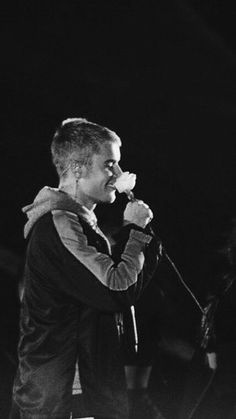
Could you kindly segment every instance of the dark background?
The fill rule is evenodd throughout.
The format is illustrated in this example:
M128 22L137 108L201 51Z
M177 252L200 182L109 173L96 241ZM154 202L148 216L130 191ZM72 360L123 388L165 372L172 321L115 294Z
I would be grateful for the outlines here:
M161 0L148 2L46 1L25 1L2 6L1 16L2 38L1 64L2 104L1 146L2 192L1 245L20 253L25 249L21 231L25 220L20 208L30 202L39 189L46 184L56 187L57 179L50 163L49 147L53 133L62 119L72 116L83 116L114 129L123 139L123 169L138 172L136 195L149 202L155 213L158 230L173 255L184 270L193 263L195 268L200 270L199 255L208 260L207 253L213 248L235 210L234 168L235 164L236 60L235 6L219 1L199 1Z
M8 286L10 279L17 279L25 247L22 231L25 220L20 208L31 202L39 189L45 185L57 186L57 178L51 165L49 148L53 133L63 118L81 116L115 130L123 141L122 169L137 172L136 196L148 202L155 214L153 224L170 255L195 293L201 298L206 282L214 274L217 263L217 250L222 244L231 219L235 214L235 181L236 53L236 7L233 2L197 0L121 1L36 1L27 0L20 2L8 2L1 6L1 110L1 189L0 250L2 275L6 298L12 299ZM111 210L104 207L97 211L103 219L110 216ZM116 209L124 204L124 198L118 196ZM12 306L7 303L8 311L12 313Z

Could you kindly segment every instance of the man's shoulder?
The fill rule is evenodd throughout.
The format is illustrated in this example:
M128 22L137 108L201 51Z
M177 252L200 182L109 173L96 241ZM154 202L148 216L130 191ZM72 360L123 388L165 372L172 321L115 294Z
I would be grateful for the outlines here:
M41 216L34 224L32 228L30 236L40 236L49 235L50 233L53 229L52 214L51 212L47 212L47 213Z
M83 221L78 215L69 211L59 210L55 210L57 211L52 211L52 218L53 224L60 238L63 239L68 238L66 239L77 240L79 236L85 234L84 228Z
M69 231L72 229L71 224L76 223L78 230L78 218L76 214L68 213L65 211L59 210L48 212L40 217L34 224L31 230L29 237L29 244L35 246L42 246L44 247L48 245L57 248L59 243L61 242L61 234L67 236Z
M80 222L80 219L77 214L71 212L66 210L60 210L62 209L58 210L54 210L50 211L43 215L36 221L34 225L34 229L38 229L47 228L53 227L54 223L54 219L65 223L69 223L73 222L78 223Z

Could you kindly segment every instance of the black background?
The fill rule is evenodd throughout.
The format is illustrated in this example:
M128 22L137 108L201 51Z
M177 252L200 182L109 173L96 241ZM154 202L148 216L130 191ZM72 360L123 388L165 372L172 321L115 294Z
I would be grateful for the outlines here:
M2 198L1 245L21 255L25 248L22 231L25 220L20 208L30 202L43 185L57 186L57 179L50 160L49 147L54 130L63 118L81 116L114 129L122 139L122 168L137 173L136 195L150 204L155 214L154 226L162 238L171 255L188 280L196 285L207 278L214 262L215 252L222 242L222 235L235 211L234 168L235 164L236 60L235 6L223 1L196 1L167 0L138 2L109 1L35 1L9 2L1 7L2 46L1 57L2 112L1 137L2 178L1 191Z
M37 192L45 185L57 186L57 178L51 163L49 149L53 133L63 118L81 116L115 130L122 139L122 168L137 173L136 197L143 199L151 206L155 215L152 226L162 238L165 248L188 284L202 302L205 294L205 286L217 273L220 255L218 251L225 239L225 234L235 213L236 66L236 7L233 2L220 0L90 1L77 1L25 0L17 2L8 1L1 5L0 15L1 21L1 124L0 129L1 185L0 252L1 291L0 322L2 346L0 368L0 375L6 379L2 382L0 415L6 418L10 403L12 383L17 363L16 350L18 330L18 304L17 285L26 244L23 238L23 226L26 220L20 208L32 201ZM160 310L165 332L169 319L178 338L184 328L188 337L195 337L201 313L173 274L169 279L164 275L166 298ZM163 406L172 407L174 417L179 404L177 388L182 388L184 366L168 358L167 362L159 361L157 377L162 374L169 383L164 398ZM119 196L114 207L102 206L96 210L103 222L119 216L126 201L125 196ZM143 303L156 310L157 303L155 291ZM172 384L170 369L176 373Z

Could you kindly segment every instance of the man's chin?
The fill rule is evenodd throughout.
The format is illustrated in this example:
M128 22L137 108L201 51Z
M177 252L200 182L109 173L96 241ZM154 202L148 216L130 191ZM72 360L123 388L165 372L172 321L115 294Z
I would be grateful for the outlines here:
M103 201L104 202L109 203L113 203L115 201L116 197L116 191L113 191L107 195Z

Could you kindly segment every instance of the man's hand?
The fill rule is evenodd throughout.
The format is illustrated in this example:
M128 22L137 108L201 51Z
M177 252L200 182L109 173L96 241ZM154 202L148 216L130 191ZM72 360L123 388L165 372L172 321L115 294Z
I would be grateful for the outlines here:
M153 217L153 213L147 204L140 200L135 200L133 201L128 203L124 212L124 223L126 224L133 223L139 226L140 227L145 228L147 224L151 221Z

